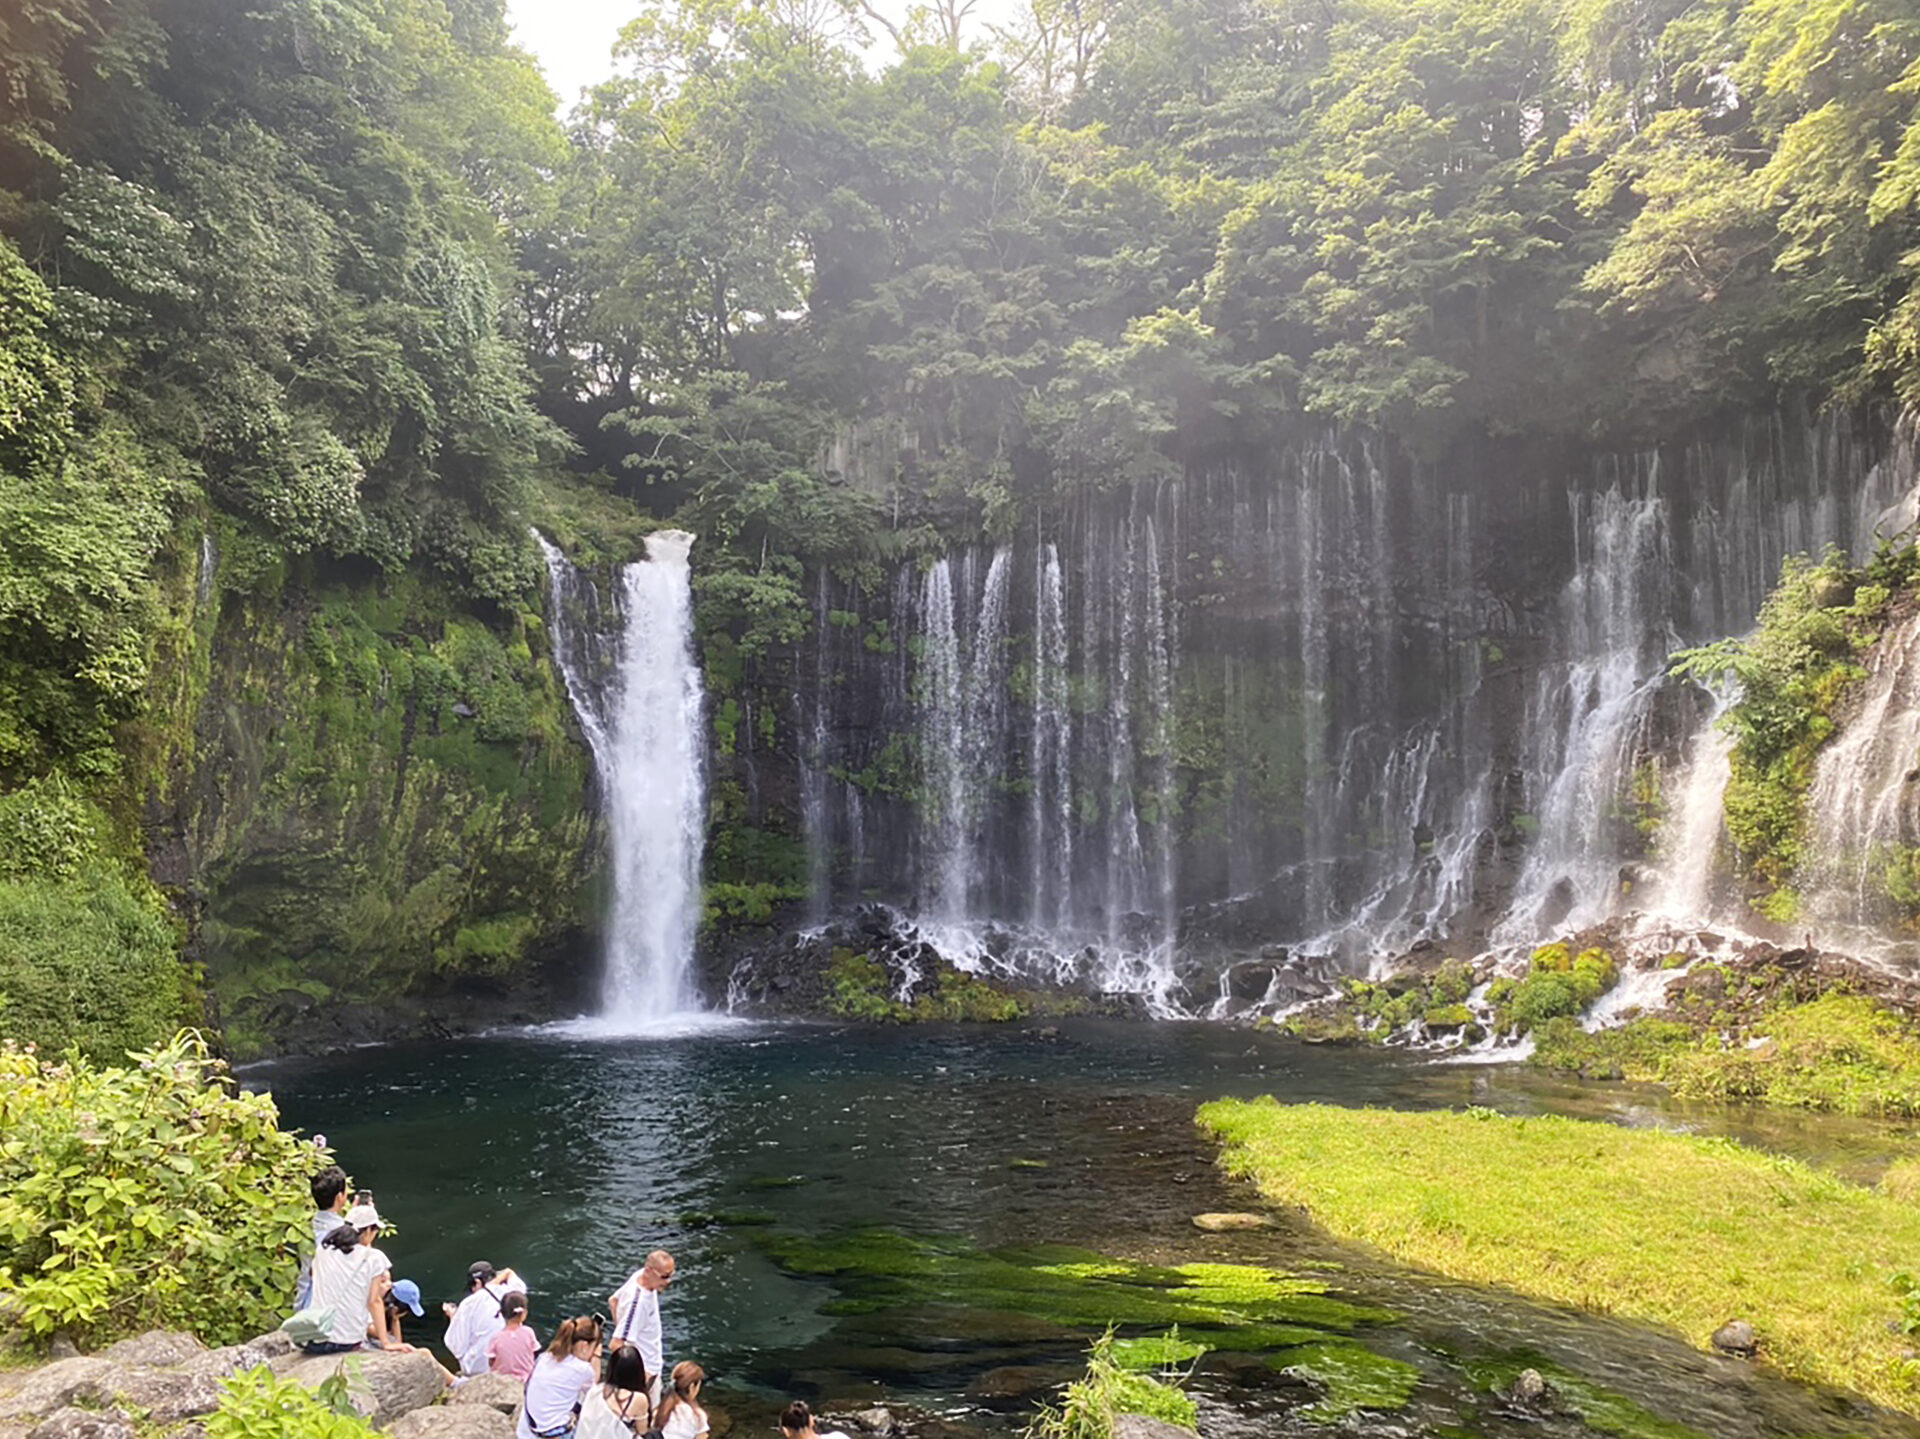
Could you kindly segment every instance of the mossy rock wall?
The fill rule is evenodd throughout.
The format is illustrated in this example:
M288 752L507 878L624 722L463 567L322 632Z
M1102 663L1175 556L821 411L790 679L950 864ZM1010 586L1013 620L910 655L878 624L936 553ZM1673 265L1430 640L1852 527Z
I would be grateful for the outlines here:
M591 981L598 848L587 751L575 738L567 700L547 656L544 623L536 612L477 614L419 576L390 579L315 569L221 600L205 643L183 648L172 660L192 724L177 731L147 803L154 873L189 909L213 1017L239 1055L451 1030L577 1010Z

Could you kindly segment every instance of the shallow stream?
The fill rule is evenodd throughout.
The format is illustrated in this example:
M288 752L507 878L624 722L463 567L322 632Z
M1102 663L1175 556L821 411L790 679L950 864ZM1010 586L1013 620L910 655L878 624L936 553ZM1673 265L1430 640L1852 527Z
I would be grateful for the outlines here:
M511 1263L531 1279L535 1326L596 1308L650 1247L671 1249L681 1268L663 1304L669 1361L695 1357L711 1372L714 1406L763 1433L773 1400L795 1394L840 1411L880 1402L909 1405L978 1431L1017 1429L1051 1385L1077 1371L1099 1318L1135 1315L1142 1334L1180 1318L1182 1332L1215 1345L1192 1379L1208 1439L1293 1434L1547 1436L1920 1436L1920 1424L1775 1379L1653 1329L1552 1309L1409 1271L1330 1240L1293 1215L1266 1231L1209 1235L1192 1226L1194 1213L1260 1207L1250 1188L1222 1177L1191 1119L1203 1099L1273 1093L1292 1101L1547 1112L1723 1133L1869 1179L1902 1137L1887 1125L1689 1108L1640 1087L1562 1085L1514 1067L1431 1065L1398 1054L1309 1047L1271 1034L1206 1025L1081 1022L1050 1028L857 1028L724 1024L660 1039L593 1039L546 1032L259 1067L246 1078L275 1092L286 1123L326 1136L396 1230L382 1245L430 1301L457 1297L471 1260ZM1543 1369L1579 1412L1544 1418L1511 1410L1495 1391L1526 1365ZM1290 1276L1281 1284L1196 1265L1256 1266Z

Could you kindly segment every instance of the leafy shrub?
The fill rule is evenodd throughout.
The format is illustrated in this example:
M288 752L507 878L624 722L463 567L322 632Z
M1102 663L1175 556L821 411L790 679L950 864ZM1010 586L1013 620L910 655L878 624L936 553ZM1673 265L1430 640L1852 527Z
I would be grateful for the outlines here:
M1178 1388L1127 1367L1115 1353L1115 1339L1111 1330L1091 1347L1086 1375L1068 1385L1058 1407L1045 1407L1025 1432L1028 1439L1112 1439L1115 1418L1122 1414L1143 1414L1192 1431L1197 1425L1197 1410L1192 1399Z
M351 1405L349 1383L344 1372L337 1373L311 1391L296 1379L279 1377L264 1366L236 1373L222 1382L223 1395L218 1409L204 1421L208 1439L371 1439L380 1432Z
M131 1050L156 1044L175 1030L185 1016L188 976L178 960L174 930L153 899L136 894L120 873L97 864L66 883L36 878L0 883L0 1035L57 1053L73 1046L95 1062L118 1062Z
M98 811L61 775L37 779L0 798L0 880L32 878L70 879L97 854Z
M308 1234L308 1178L326 1156L280 1128L271 1096L239 1092L199 1035L188 1032L133 1058L130 1068L95 1068L81 1058L51 1064L13 1046L0 1046L0 1290L15 1297L28 1332L41 1338L63 1329L85 1344L155 1327L188 1330L213 1343L233 1343L272 1326L284 1312L297 1269L296 1244Z

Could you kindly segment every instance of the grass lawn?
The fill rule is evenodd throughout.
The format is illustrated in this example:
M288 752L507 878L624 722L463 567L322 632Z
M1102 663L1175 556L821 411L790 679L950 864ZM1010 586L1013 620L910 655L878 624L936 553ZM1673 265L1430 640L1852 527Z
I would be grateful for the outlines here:
M1889 1326L1903 1319L1903 1300L1889 1282L1894 1272L1920 1268L1920 1207L1731 1142L1554 1117L1509 1119L1488 1112L1408 1113L1260 1101L1211 1102L1199 1110L1199 1122L1224 1143L1223 1164L1252 1179L1272 1202L1298 1205L1337 1236L1369 1243L1410 1265L1587 1309L1670 1324L1703 1346L1719 1324L1738 1316L1756 1325L1765 1360L1795 1378L1852 1389L1886 1406L1920 1413L1920 1365L1900 1358L1917 1341Z

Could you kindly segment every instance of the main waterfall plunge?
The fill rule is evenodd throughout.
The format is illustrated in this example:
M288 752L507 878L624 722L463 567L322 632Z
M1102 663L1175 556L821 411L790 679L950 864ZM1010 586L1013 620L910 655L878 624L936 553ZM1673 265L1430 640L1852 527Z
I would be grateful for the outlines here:
M698 1007L690 976L701 905L700 871L705 829L705 720L700 672L693 653L689 554L694 536L670 529L648 536L646 559L621 568L611 615L605 614L599 590L555 546L538 536L552 582L553 650L592 751L606 806L610 893L601 1020L616 1028L645 1026Z

